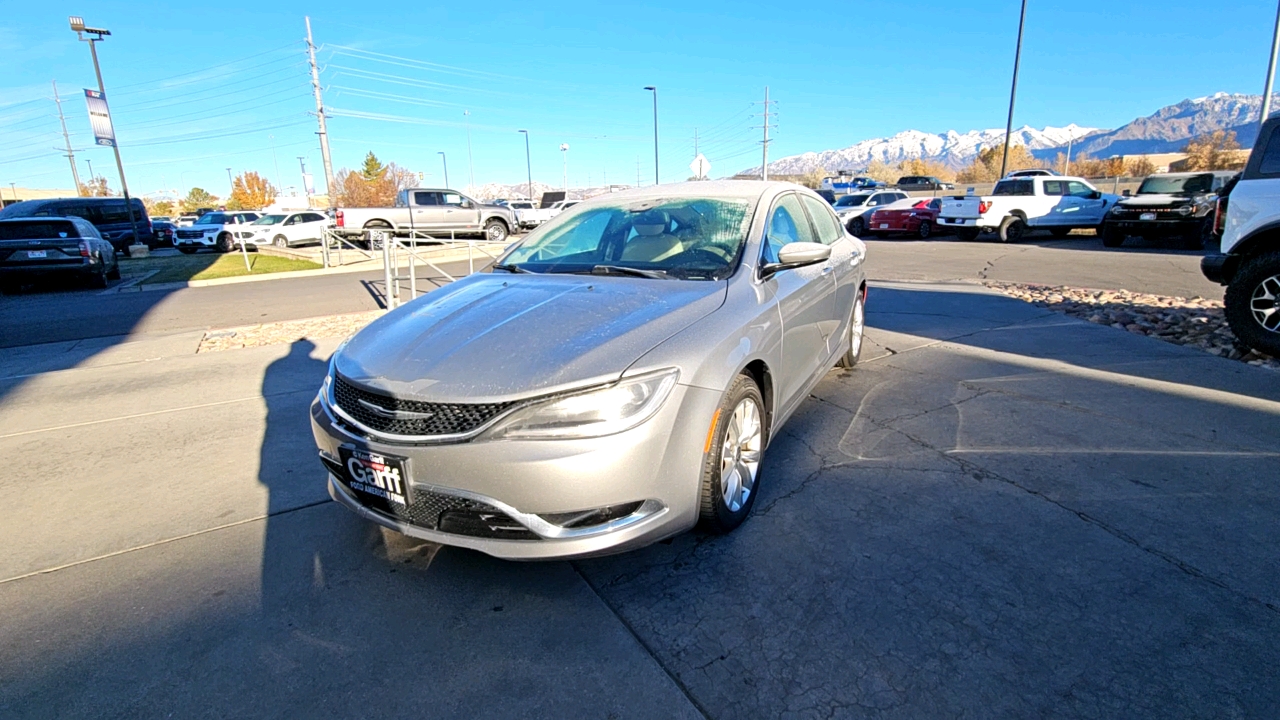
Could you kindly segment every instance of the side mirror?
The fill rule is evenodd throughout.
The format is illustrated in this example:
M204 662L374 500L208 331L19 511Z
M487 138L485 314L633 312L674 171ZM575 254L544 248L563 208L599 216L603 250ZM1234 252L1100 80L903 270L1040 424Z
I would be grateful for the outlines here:
M1102 195L1100 191L1095 190L1090 194L1090 198L1093 199L1101 199Z
M470 209L474 207L473 203L469 200L463 199L459 207L466 209Z
M763 276L767 278L780 271L812 265L827 261L831 254L831 247L820 243L802 242L794 242L784 245L779 251L779 262L766 264L762 269Z
M1131 197L1132 193L1130 189L1126 189L1122 191L1122 196L1128 198L1126 197Z

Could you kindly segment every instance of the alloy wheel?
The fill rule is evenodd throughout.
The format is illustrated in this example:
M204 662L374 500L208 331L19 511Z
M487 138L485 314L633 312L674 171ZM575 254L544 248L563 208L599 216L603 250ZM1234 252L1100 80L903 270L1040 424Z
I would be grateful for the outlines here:
M720 466L721 476L721 489L725 507L732 512L737 512L746 504L754 488L763 448L763 436L760 410L753 398L748 397L741 400L731 414L723 441Z
M1256 322L1265 329L1272 332L1280 332L1280 279L1280 275L1275 275L1265 279L1256 286L1250 301L1250 309Z

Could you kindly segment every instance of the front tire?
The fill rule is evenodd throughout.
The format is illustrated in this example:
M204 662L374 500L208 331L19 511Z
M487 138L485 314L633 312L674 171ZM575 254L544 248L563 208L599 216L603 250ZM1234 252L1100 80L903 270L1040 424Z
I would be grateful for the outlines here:
M738 527L750 513L759 490L759 467L767 441L765 406L761 393L754 381L748 375L739 375L723 397L716 413L710 448L705 457L702 475L699 524L703 529L716 534L725 534Z
M503 242L509 237L509 230L506 224L502 220L496 219L491 219L484 225L484 232L486 240L490 242Z
M216 248L218 252L227 253L234 251L234 243L230 233L223 233L218 236L216 243Z
M856 237L862 236L866 231L866 227L864 219L860 217L856 217L851 219L846 226L849 232Z
M1021 240L1026 234L1027 228L1026 222L1020 216L1012 215L1004 218L999 227L997 235L1000 242L1004 243L1017 242Z
M1225 315L1230 327L1240 341L1251 347L1274 357L1280 357L1280 251L1274 251L1250 259L1241 266L1228 286L1225 295Z
M279 248L287 248L289 244L287 238L282 235L278 235L273 238L273 245Z
M1125 234L1109 224L1103 226L1101 234L1104 247L1111 248L1117 248L1121 246L1125 239Z

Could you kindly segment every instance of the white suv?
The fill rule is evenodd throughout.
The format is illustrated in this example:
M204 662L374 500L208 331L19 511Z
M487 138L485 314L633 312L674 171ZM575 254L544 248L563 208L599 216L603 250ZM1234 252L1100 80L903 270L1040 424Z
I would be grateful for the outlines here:
M222 252L228 252L236 248L237 231L243 232L243 227L259 219L261 213L253 212L208 212L188 227L180 227L175 231L174 245L180 251L187 254L195 253L199 248L210 248Z
M296 245L323 242L325 230L333 223L321 212L311 210L295 212L264 215L237 236L252 245L259 246L270 244L279 247L290 247Z
M1280 357L1280 118L1271 118L1263 124L1243 172L1233 188L1229 183L1221 192L1218 207L1219 215L1225 214L1220 253L1205 256L1201 263L1202 272L1210 280L1226 286L1224 303L1226 319L1237 338L1251 347L1275 357Z

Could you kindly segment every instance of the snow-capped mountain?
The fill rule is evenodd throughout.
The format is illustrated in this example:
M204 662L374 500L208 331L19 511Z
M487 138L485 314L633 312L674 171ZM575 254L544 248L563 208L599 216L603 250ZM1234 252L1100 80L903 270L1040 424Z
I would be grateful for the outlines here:
M965 165L984 147L1003 142L1004 132L1001 128L959 133L953 130L940 134L932 134L914 130L905 131L889 137L866 140L843 149L808 153L782 158L769 164L770 172L778 174L802 174L821 168L830 171L847 169L856 171L864 168L874 160L894 165L909 159L927 159L958 167ZM1069 139L1080 140L1100 130L1071 124L1065 127L1047 127L1041 130L1025 126L1014 130L1012 142L1034 149L1045 149L1066 145ZM744 172L744 174L759 174L759 166Z
M1189 139L1220 130L1234 131L1242 148L1251 146L1256 136L1261 96L1220 92L1209 96L1186 100L1160 109L1150 116L1139 118L1115 130L1103 130L1075 125L1037 129L1025 126L1014 131L1012 143L1027 146L1036 156L1049 159L1064 149L1069 138L1073 139L1075 152L1084 152L1096 157L1130 154L1177 152ZM778 174L804 174L820 168L833 172L839 170L861 170L874 160L894 165L904 160L917 158L935 161L957 168L968 164L981 148L1003 143L1003 129L933 134L910 130L885 138L865 140L843 149L812 152L782 158L769 164L770 172ZM758 165L742 174L759 174Z

